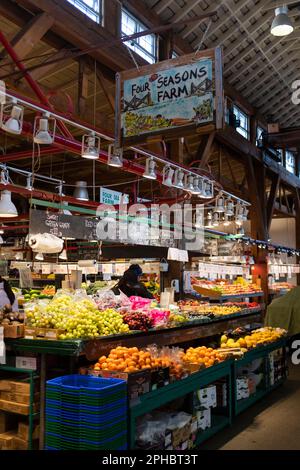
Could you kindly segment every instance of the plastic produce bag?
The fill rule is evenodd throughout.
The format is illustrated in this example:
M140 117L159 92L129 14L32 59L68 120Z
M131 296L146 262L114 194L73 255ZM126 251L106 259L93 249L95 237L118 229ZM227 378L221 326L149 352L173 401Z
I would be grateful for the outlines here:
M134 310L141 310L149 307L152 302L152 299L147 299L142 297L136 296L131 296L129 299L131 303L131 309Z
M64 244L63 240L59 238L54 235L47 233L37 233L39 234L29 236L29 245L34 252L45 253L60 253L63 249Z

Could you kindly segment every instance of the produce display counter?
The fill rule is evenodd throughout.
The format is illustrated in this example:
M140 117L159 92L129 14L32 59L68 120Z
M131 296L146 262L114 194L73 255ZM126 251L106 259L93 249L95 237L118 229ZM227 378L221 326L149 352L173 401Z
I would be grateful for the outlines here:
M143 347L154 342L158 345L167 345L178 344L223 333L225 330L242 326L251 323L256 323L261 321L261 312L256 309L252 312L243 314L239 313L207 320L196 320L171 328L154 329L147 332L133 332L121 335L112 335L100 337L96 339L60 340L32 339L6 339L6 345L9 350L31 352L29 353L48 354L66 356L76 356L85 355L89 361L97 360L99 356L107 353L116 346L120 346L133 347L131 346Z

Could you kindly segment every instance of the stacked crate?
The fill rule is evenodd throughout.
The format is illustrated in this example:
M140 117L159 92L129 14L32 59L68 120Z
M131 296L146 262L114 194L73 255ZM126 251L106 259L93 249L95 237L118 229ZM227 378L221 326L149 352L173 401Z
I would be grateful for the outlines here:
M127 386L125 381L119 379L95 377L78 375L68 375L48 381L46 389L46 450L122 450L127 448Z

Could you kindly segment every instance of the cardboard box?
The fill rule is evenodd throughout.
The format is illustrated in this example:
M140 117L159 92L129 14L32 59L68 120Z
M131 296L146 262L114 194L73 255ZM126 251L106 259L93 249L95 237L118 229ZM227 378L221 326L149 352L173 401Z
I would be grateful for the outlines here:
M29 441L29 424L20 421L18 424L18 429L17 434L19 438L27 442ZM40 426L38 425L36 425L33 430L32 437L33 440L36 439L40 438L39 437Z
M9 432L1 433L0 436L0 449L3 450L12 450L14 449L13 444L13 440L15 436L16 438L16 431L7 431Z
M28 394L17 393L4 391L0 391L0 399L16 402L17 403L30 404L30 395ZM39 393L35 393L34 398L34 402L38 402L39 400L40 395Z
M23 404L5 400L1 399L0 400L0 409L13 413L25 415L29 415L30 411L30 405L27 404ZM38 404L34 404L33 406L33 410L34 412L38 411Z
M200 407L203 407L208 408L213 407L213 408L217 406L217 399L216 386L212 385L197 391L196 392Z
M211 427L211 408L205 408L201 410L198 410L197 413L197 417L198 425L198 429L204 430Z
M13 450L28 450L28 441L24 440L17 436L14 436L12 440Z
M153 370L150 371L151 375L150 390L155 390L169 384L170 382L170 371L168 367L164 367L166 368L160 368Z
M1 326L5 327L4 328L4 337L7 338L17 338L24 337L24 325L22 324L14 325L10 325L2 324Z
M144 370L136 372L131 373L115 371L102 370L98 371L92 371L90 375L95 375L97 376L119 378L125 380L127 383L127 392L129 400L133 400L146 393L150 392L150 387L151 375L150 370Z
M191 434L191 419L187 424L180 428L179 428L172 430L172 444L174 448L176 448L182 444L183 442L188 441L189 438Z
M0 391L4 391L14 393L19 393L23 394L30 395L30 383L28 382L13 380L2 379L1 381L0 379ZM36 390L36 385L35 388Z
M37 328L25 326L24 333L24 337L27 339L41 339L54 340L58 340L60 335L66 332L64 331L66 330L62 329L41 328L39 327Z
M24 337L27 339L36 339L36 328L32 327L25 326L24 331Z
M5 412L0 410L0 433L4 433L11 430L16 428L18 424L18 418L17 416L10 413Z

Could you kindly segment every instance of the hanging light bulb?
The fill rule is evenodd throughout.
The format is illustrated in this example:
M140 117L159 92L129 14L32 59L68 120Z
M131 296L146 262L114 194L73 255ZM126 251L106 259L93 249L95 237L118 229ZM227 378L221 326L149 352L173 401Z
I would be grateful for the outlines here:
M213 227L215 227L219 225L219 214L216 212L213 213L212 223Z
M223 197L221 193L216 199L215 210L215 212L222 213L224 213L225 209L224 204L224 195Z
M33 190L32 181L32 175L28 175L27 177L26 188L28 191L32 191Z
M5 168L1 170L1 180L0 180L2 185L6 185L9 184L9 174L7 169Z
M247 221L247 217L249 212L248 208L245 206L243 208L243 220L246 221Z
M82 158L93 160L97 160L99 158L100 144L100 137L96 136L94 132L92 132L88 135L83 135L82 138L82 147L81 154Z
M225 202L225 215L229 216L233 216L234 214L234 204L232 200L231 199L227 199Z
M156 163L153 158L154 157L149 157L151 158L147 158L146 163L145 170L142 176L148 179L156 180L157 176L156 173Z
M200 212L196 210L195 217L195 222L194 224L195 228L199 228L202 229L203 227L203 217L202 212Z
M206 223L205 224L205 228L213 228L212 220L213 216L212 218L212 213L210 210L207 215Z
M49 144L49 145L53 143L55 134L56 122L56 120L52 118L51 120L53 123L53 127L52 136L49 132L49 123L50 119L48 114L45 114L41 117L37 116L35 119L34 126L34 135L33 139L35 143L43 145Z
M79 200L86 201L90 200L89 199L89 196L87 188L87 182L83 181L77 181L76 183L76 187L73 194L73 197Z
M1 115L0 119L1 123L1 128L7 132L14 134L21 134L23 125L24 108L18 104L14 104L4 105L4 103L1 107ZM9 118L8 116L9 113Z
M285 5L275 9L275 17L273 20L271 27L271 34L275 36L286 36L292 33L294 29L294 28L290 19L288 15L288 9Z
M184 189L192 194L194 193L194 188L193 184L194 178L192 174L187 174L185 177L185 184Z
M66 249L63 249L63 250L60 254L58 258L61 260L62 260L66 261L67 259L67 253Z
M225 212L223 225L225 226L229 226L231 223L230 219L229 221L229 217Z
M173 186L173 176L175 171L174 170L171 166L167 165L166 165L163 170L163 181L162 183L167 186Z
M174 182L174 186L179 189L184 189L184 179L185 175L183 170L179 168L175 171Z
M5 190L1 192L0 209L0 217L16 217L18 216L18 212L15 205L14 204L11 200L11 192Z
M214 193L213 187L213 183L207 180L205 180L203 184L203 192L201 197L205 199L210 199L213 197Z
M108 147L108 158L107 163L109 166L116 167L122 167L123 165L123 152L121 148L117 149L113 147L115 146L112 144L111 143Z
M44 257L42 253L37 253L35 257L35 260L40 261L44 261Z
M200 178L197 176L196 175L193 179L193 186L194 190L193 188L192 194L199 195L201 194L201 190L199 186Z

